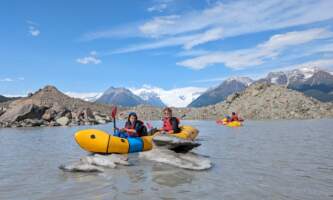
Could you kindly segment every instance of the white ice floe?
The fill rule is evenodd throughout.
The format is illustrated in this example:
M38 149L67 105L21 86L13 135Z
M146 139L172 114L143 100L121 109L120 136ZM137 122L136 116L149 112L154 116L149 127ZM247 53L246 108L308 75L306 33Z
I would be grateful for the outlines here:
M139 158L161 163L185 169L196 170L204 170L208 169L212 167L211 161L207 158L191 152L188 152L192 149L200 145L200 144L194 141L190 140L186 140L174 137L164 135L160 135L153 140L156 145L152 150L139 153ZM113 169L116 168L117 164L127 166L131 164L129 164L127 155L114 154L106 155L102 155L96 154L91 156L87 156L80 159L80 161L72 164L59 166L59 168L65 171L76 172L104 172L104 168L109 168ZM184 152L182 153L175 153L177 152Z
M82 163L83 162L78 162L67 165L60 165L59 168L60 169L64 171L73 172L104 172L104 169L100 167L94 165Z
M142 152L139 153L139 157L145 159L157 162L162 163L181 168L185 169L196 170L204 170L208 169L212 167L211 161L209 159L194 153L190 152L185 154L181 153L176 153L170 150L162 148L155 148L150 151Z
M104 155L94 154L96 155L88 156L81 158L79 162L77 162L67 165L63 165L59 166L59 168L65 171L74 172L104 172L104 168L116 168L117 164L124 165L129 165L128 160L127 162L127 157L120 155L114 154L108 155Z

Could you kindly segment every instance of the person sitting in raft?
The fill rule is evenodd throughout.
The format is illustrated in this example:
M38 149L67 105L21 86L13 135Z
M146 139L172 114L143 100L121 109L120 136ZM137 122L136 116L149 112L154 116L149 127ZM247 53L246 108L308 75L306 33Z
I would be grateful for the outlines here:
M240 121L240 120L238 116L235 112L232 112L231 121Z
M224 122L231 122L231 117L229 115L225 115L224 118Z
M117 135L120 137L126 138L129 137L141 137L147 135L147 129L143 122L139 120L138 119L137 114L134 112L130 112L132 113L129 113L128 119L125 124L125 127L120 129L120 133Z
M162 128L159 130L170 134L176 133L179 133L181 131L179 127L180 120L177 118L172 116L172 112L171 108L167 107L163 109L163 116L164 114L163 121L163 128Z

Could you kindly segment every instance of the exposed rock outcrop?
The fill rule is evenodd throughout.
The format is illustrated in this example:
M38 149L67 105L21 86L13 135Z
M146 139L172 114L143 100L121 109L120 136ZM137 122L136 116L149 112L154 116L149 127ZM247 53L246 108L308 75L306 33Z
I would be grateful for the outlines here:
M52 86L47 86L35 93L7 104L1 104L0 108L0 127L20 127L43 126L56 126L79 125L90 125L110 122L111 118L107 114L112 110L112 106L93 103L69 97Z
M231 112L237 112L247 119L301 119L324 118L329 118L333 117L333 103L323 103L310 97L308 97L301 93L293 90L287 89L286 86L281 86L264 83L259 83L251 86L241 93L235 93L227 97L227 98L224 102L198 109L193 109L186 115L190 119L215 119Z
M183 119L210 120L214 120L232 112L238 112L244 119L301 119L324 118L333 118L333 103L324 103L310 97L306 96L302 93L289 89L285 86L281 86L268 83L257 83L250 86L242 92L232 94L226 98L223 102L205 107L197 108L173 108L173 115ZM5 105L1 104L0 109L0 127L52 126L67 125L71 126L78 125L88 125L101 124L111 122L110 112L113 106L87 102L79 99L71 98L65 95L52 86L48 86L43 89L28 97L17 100ZM159 120L162 116L162 108L143 105L130 108L118 107L117 119L127 119L128 113L133 111L137 113L140 119L145 120Z

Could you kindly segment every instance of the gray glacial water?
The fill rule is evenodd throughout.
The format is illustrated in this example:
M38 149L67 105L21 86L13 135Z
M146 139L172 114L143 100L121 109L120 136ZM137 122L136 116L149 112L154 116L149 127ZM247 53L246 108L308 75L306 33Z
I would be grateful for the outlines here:
M183 124L196 126L200 131L198 140L203 144L193 151L198 154L209 157L214 166L210 169L205 171L197 171L187 170L139 158L138 154L129 155L130 166L118 166L114 169L107 169L102 173L78 173L64 172L58 169L58 165L74 162L88 155L74 142L73 135L76 130L83 129L88 127L27 128L13 129L0 129L0 199L115 199L243 199L252 200L265 199L333 199L333 120L311 120L301 121L288 120L284 121L247 121L244 127L238 128L230 128L218 126L213 121L183 121ZM93 127L111 131L112 124Z

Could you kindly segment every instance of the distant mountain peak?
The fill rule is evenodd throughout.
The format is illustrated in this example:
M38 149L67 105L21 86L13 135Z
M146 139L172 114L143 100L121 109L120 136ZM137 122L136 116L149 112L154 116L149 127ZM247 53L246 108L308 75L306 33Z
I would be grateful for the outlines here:
M110 104L118 105L127 107L138 106L136 105L146 104L146 102L138 96L134 94L128 89L122 87L118 88L114 87L109 87L96 101L97 103Z
M163 103L163 106L181 107L185 107L189 104L207 89L205 88L191 87L187 87L171 89L166 90L166 89L161 88L147 85L144 85L140 88L130 88L131 91L135 94L143 98L148 94L152 95L149 97L156 97L159 102L160 99L160 103Z
M235 76L231 77L225 80L228 82L235 81L240 82L248 86L252 83L253 83L253 80L251 78L247 77L238 76Z
M235 76L237 77L231 77L222 82L220 85L214 88L209 89L189 104L188 107L201 107L210 105L218 103L223 101L228 96L234 93L235 92L240 92L244 90L251 84L252 84L253 80L247 77L241 77Z

